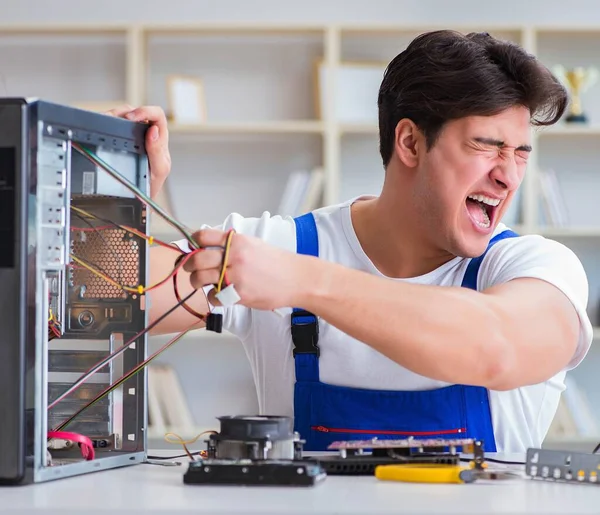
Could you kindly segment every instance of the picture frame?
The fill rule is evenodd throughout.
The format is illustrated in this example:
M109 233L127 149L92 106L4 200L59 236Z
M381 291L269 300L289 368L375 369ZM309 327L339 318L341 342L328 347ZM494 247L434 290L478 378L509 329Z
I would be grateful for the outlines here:
M184 125L197 125L206 122L207 114L204 85L203 80L197 77L182 75L168 75L167 80L168 108L169 117L174 123Z
M324 119L328 102L334 100L333 119L339 123L377 123L378 119L377 102L377 97L383 76L388 63L373 61L342 61L336 69L336 87L332 99L330 95L328 81L329 71L324 60L320 58L315 64L316 114L318 118Z

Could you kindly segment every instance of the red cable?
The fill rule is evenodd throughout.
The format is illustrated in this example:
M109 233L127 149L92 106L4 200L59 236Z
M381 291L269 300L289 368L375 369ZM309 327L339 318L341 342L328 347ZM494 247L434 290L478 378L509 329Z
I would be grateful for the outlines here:
M182 265L182 261L189 259L190 255L188 254L183 254L177 258L175 262L176 266L175 267L176 272L172 277L174 292L177 302L187 311L194 316L198 318L203 321L206 321L206 315L201 314L189 306L187 303L183 302L179 292L177 281L178 277L178 273L180 270ZM208 303L208 299L206 298L206 294L202 288L202 291ZM196 253L199 249L191 253Z
M48 439L53 439L53 438L65 440L75 442L80 444L81 451L83 458L89 461L93 460L95 457L95 453L92 441L87 437L77 433L61 431L48 431Z

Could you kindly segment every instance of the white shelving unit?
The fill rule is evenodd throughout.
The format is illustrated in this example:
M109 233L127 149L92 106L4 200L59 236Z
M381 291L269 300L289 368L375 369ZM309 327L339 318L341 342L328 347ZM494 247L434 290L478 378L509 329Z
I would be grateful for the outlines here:
M157 104L168 110L166 77L170 74L189 74L204 80L208 121L195 126L170 125L170 145L174 167L167 184L175 215L188 226L217 225L232 211L251 217L276 210L290 172L322 166L326 174L323 203L335 203L363 193L379 193L383 178L376 123L339 123L334 117L333 103L339 85L333 72L327 84L327 106L319 117L314 64L322 59L332 71L347 61L389 62L419 33L439 27L414 26L194 24L79 25L0 26L0 92L7 96L34 96L69 104ZM538 233L564 242L579 255L588 273L590 285L589 312L600 340L600 219L595 208L600 188L600 82L582 96L583 105L590 118L590 125L561 125L534 133L534 152L521 192L521 216L515 228L522 233ZM600 67L600 27L489 26L451 27L461 31L486 31L522 45L548 65ZM568 208L571 223L566 227L546 226L541 219L539 173L548 167L556 171ZM585 365L573 373L593 400L596 413L600 413L600 389L596 385L594 371L598 357L593 347ZM199 346L190 337L180 344L191 359L201 359L225 346L241 360L244 354L233 352L219 336L205 336ZM205 388L190 397L192 408L204 430L217 413L205 414L206 399L215 395ZM221 414L240 407L234 402L223 401ZM220 370L203 370L209 384L213 374L223 375ZM369 99L376 120L377 91ZM195 383L183 381L189 388Z

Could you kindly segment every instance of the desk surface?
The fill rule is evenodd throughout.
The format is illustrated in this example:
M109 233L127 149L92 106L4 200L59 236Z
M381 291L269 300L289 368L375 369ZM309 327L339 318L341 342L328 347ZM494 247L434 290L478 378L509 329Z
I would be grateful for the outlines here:
M597 513L600 505L600 485L564 484L521 478L494 482L490 481L459 485L433 485L384 482L371 477L352 477L330 476L315 487L244 487L183 485L183 475L187 468L188 461L180 460L181 466L167 466L144 464L27 486L0 488L0 513L43 510L44 514L86 513L90 512L127 513L192 511L196 513L226 514L241 513L273 513L308 514L337 513L360 514L407 513L429 514L516 513L572 514ZM523 459L518 456L510 456L505 459Z

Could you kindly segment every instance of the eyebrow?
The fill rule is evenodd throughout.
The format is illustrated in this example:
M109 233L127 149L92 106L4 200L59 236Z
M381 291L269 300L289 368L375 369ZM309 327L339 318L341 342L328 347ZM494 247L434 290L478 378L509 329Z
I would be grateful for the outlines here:
M498 140L491 138L485 138L477 137L473 139L482 144L495 146L499 148L502 148L506 146L504 141ZM532 147L529 145L521 145L515 150L530 152L532 151Z

